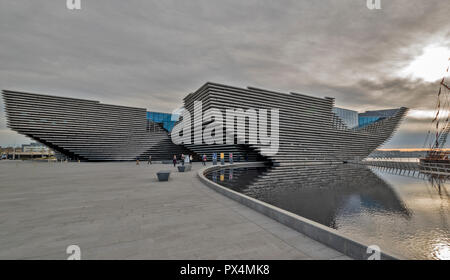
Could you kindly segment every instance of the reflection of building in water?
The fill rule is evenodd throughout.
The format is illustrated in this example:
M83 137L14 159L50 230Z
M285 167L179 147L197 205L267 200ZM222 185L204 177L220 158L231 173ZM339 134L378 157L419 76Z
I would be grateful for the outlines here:
M232 179L227 181L228 170L224 170L225 180L217 183L234 190L312 220L336 229L340 233L362 241L367 244L376 244L400 255L415 259L450 259L449 211L450 199L448 184L443 177L423 175L407 176L408 171L402 172L381 167L371 167L349 164L330 165L300 166L293 168L286 167L234 169Z
M241 168L233 170L232 180L219 183L249 196L255 198L330 227L336 227L335 222L339 215L348 215L361 212L362 208L372 211L386 211L409 217L410 213L403 203L389 185L369 169L363 166L346 164L324 165L287 167L274 167L269 169L261 168Z

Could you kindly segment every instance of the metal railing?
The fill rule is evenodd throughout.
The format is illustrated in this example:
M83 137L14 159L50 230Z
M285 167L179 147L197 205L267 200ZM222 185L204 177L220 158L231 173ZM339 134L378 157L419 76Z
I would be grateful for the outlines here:
M420 170L423 172L437 173L439 174L450 175L450 164L442 163L430 163L420 162L419 165Z

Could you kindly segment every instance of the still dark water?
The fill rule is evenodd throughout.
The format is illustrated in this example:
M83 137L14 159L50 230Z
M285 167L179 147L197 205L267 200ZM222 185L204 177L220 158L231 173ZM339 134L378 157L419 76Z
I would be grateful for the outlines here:
M449 183L427 177L421 178L394 174L390 171L349 164L338 164L340 165L319 166L260 168L235 168L207 173L208 178L226 187L328 226L370 245L377 245L382 249L413 259L450 259L450 206Z

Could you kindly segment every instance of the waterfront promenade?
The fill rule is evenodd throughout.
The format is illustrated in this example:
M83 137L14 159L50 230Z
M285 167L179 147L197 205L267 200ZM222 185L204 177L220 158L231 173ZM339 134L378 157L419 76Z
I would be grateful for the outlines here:
M149 165L143 161L137 166L134 162L111 163L63 163L0 161L0 259L67 259L66 247L73 244L81 247L81 259L348 259L344 255L232 200L212 190L199 181L196 170L203 166L194 162L192 172L178 173L172 165L155 164ZM168 169L172 171L169 182L157 182L155 172Z

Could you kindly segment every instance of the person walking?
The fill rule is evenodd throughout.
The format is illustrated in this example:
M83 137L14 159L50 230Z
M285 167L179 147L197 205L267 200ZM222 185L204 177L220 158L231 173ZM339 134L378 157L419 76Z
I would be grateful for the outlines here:
M175 154L173 157L173 163L174 167L175 167L177 163L177 158Z
M193 160L193 156L191 155L189 155L190 162L191 164Z
M181 154L181 162L184 167L184 165L185 158L184 154Z
M152 157L153 156L149 155L148 160L148 164L152 164Z
M202 162L203 166L206 166L207 157L206 154L203 154L202 158Z

